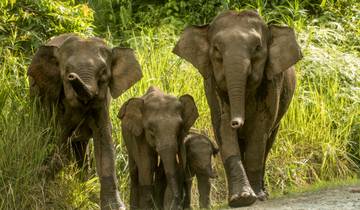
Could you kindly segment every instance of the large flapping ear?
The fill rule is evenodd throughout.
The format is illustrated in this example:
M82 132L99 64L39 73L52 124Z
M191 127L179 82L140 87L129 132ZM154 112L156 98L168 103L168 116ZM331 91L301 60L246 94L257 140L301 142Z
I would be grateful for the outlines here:
M123 126L132 132L135 136L139 136L141 135L143 131L142 116L142 111L144 104L144 103L143 99L139 98L131 98L123 104L118 113L118 117L122 122L122 126Z
M41 97L45 97L50 102L57 102L61 91L62 85L60 74L59 63L56 54L58 47L54 46L41 46L38 50L34 56L28 69L27 74L29 76L30 86L31 93L37 95ZM35 88L37 92L33 92Z
M267 60L266 73L267 79L271 80L276 75L286 70L293 65L302 58L301 50L296 40L295 33L292 28L272 25L269 26L271 38L269 45L268 62Z
M190 129L191 127L195 122L199 115L198 112L196 105L192 96L188 94L182 95L179 99L181 103L183 108L182 111L183 125L183 129L184 135L186 135Z
M210 76L210 64L209 53L208 30L208 24L203 26L190 26L185 29L176 45L173 50L173 53L183 58L189 62L198 69L202 76L206 79Z
M117 47L112 49L112 77L109 85L111 94L114 99L118 97L125 91L141 79L142 75L141 68L136 58L132 49L128 48L123 48Z

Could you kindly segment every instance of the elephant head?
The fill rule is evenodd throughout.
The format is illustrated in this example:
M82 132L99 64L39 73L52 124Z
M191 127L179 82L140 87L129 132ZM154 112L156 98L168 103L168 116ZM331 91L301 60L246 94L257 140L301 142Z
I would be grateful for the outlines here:
M272 81L277 75L286 70L303 57L295 38L294 30L288 27L271 25L267 25L255 11L244 11L240 12L230 11L226 11L217 16L210 24L202 26L190 26L185 29L174 49L173 52L193 64L199 71L205 80L211 77L215 79L218 89L227 94L228 100L230 105L231 127L236 128L242 127L245 121L245 101L248 95L254 92L264 80Z
M171 203L172 208L178 208L180 204L181 195L179 187L179 178L177 173L181 167L185 164L186 159L184 150L185 150L182 140L196 120L198 116L198 111L192 96L188 95L184 95L178 98L165 94L156 88L150 87L145 95L140 98L131 98L121 107L118 116L122 121L122 126L130 131L133 135L141 138L158 153L163 164L165 173L167 178L167 187L171 192L170 201L165 201Z
M212 178L217 177L212 168L211 161L211 157L216 155L219 150L209 138L203 135L196 133L190 132L190 134L185 138L184 142L186 147L186 151L188 163L190 170L194 172L199 176L204 176Z
M107 47L104 41L98 38L92 38L84 39L72 34L65 34L54 38L45 45L39 48L34 57L28 71L31 87L36 84L38 93L51 101L55 101L59 99L62 89L66 99L70 106L78 106L86 104L90 101L101 101L107 97L109 89L112 97L116 98L129 88L142 77L140 66L136 59L132 50L128 48L122 48L118 47L112 48Z

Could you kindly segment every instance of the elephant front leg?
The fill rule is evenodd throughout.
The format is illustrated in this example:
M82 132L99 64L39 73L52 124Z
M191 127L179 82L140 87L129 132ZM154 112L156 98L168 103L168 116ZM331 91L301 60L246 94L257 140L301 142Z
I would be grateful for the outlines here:
M250 185L242 163L240 153L240 149L238 143L237 137L237 133L235 129L231 128L230 123L230 119L229 112L225 111L221 117L221 129L220 127L221 139L220 151L224 165L227 178L229 193L228 201L230 207L237 207L250 205L256 201L256 196L252 189Z
M100 189L100 205L102 210L119 209L125 209L125 205L121 201L117 187L117 180L115 170L115 151L111 136L111 125L109 120L102 119L104 118L108 119L108 115L102 117L95 123L94 136L94 148L95 152L96 168L100 181L101 188Z
M161 161L157 167L156 165L155 174L155 181L154 188L155 206L156 209L163 209L164 197L165 192L167 184L166 181L166 177L163 164Z
M211 186L209 177L207 176L201 175L197 175L198 184L199 198L200 208L206 208L206 209L210 207L210 190Z
M187 177L185 181L185 190L184 205L184 209L190 209L191 207L191 195L192 181L192 177Z
M250 182L252 188L255 192L258 199L261 200L266 200L267 196L264 190L263 182L265 166L266 144L268 139L269 127L267 124L267 120L260 116L253 121L258 123L256 126L249 126L252 128L249 132L246 137L245 160L245 166L246 172Z
M139 207L139 185L138 170L135 161L129 155L128 160L129 165L130 181L130 209L138 209Z
M145 142L144 144L140 144L138 145L139 153L139 157L135 157L137 167L138 167L139 189L138 188L139 198L139 208L137 209L153 209L156 203L154 195L154 183L153 178L155 173L156 157L156 156L151 149Z

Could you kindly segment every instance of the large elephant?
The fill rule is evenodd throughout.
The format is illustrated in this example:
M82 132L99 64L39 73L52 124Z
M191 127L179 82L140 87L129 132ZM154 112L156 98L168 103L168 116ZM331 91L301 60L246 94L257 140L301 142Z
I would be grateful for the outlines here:
M117 187L117 180L115 170L115 159L114 148L111 133L111 124L109 116L109 108L111 96L115 99L142 77L140 66L131 49L115 47L111 49L100 38L92 38L84 39L72 34L64 34L54 38L39 48L33 58L28 71L31 95L36 95L40 97L44 108L55 106L62 131L59 147L63 149L63 159L68 159L70 151L74 151L77 162L81 166L84 160L87 145L90 138L94 139L95 156L97 173L100 179L101 188L100 195L101 209L125 209L124 205L120 199ZM59 171L63 164L56 165L51 170Z
M275 139L279 126L279 122L287 110L293 95L296 83L294 65L302 56L301 51L297 43L293 29L283 26L267 25L255 11L227 11L218 15L210 24L202 26L190 26L185 29L174 49L173 52L193 64L203 76L206 96L211 112L211 117L215 135L219 146L228 181L229 199L228 197L229 206L234 207L250 205L257 199L266 200L263 181L266 158Z
M175 209L182 209L182 196L183 194L180 181L184 177L180 174L186 162L186 155L184 145L182 141L185 136L198 117L198 113L197 108L193 99L190 95L184 95L178 98L171 95L165 94L157 88L151 87L142 97L129 99L120 109L118 116L121 120L122 133L129 156L129 163L131 183L130 203L131 209L150 209L154 208ZM157 183L156 187L161 190L165 183L166 188L165 192L160 192L160 196L155 196L154 183ZM158 175L157 170L163 170L165 175L163 181ZM161 163L158 163L158 155L160 158ZM153 178L157 173L156 180Z
M199 202L200 208L210 208L210 190L211 186L210 182L210 178L215 178L216 176L213 170L212 165L212 156L214 156L218 153L218 149L207 136L197 133L199 132L192 131L185 137L184 141L186 152L186 156L185 179L185 188L184 209L190 209L192 186L192 181L194 176L196 176L198 184Z

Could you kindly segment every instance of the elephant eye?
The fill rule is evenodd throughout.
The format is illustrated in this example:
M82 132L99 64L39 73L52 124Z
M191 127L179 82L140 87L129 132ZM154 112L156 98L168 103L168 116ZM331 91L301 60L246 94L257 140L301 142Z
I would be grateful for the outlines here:
M150 126L148 128L148 132L152 138L153 137L155 136L155 131L154 127Z
M71 67L68 65L65 66L65 71L68 73L72 72L71 71Z
M101 67L99 73L101 74L99 75L104 75L105 74L107 69L106 70L106 66L102 66L104 67Z
M254 53L256 53L260 51L262 47L261 48L261 44L257 44L254 49Z
M219 47L214 47L214 56L217 61L222 62L222 57L221 53L218 48Z

